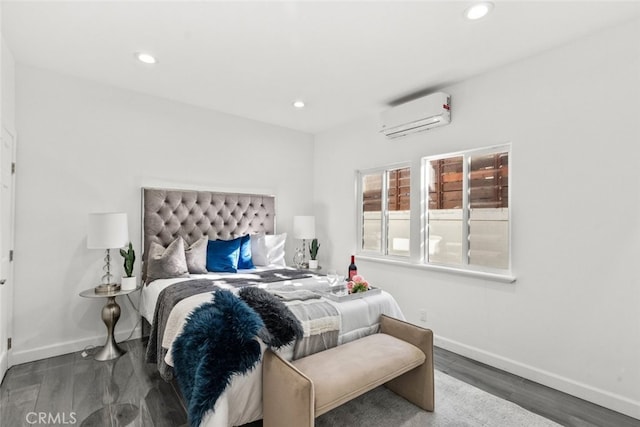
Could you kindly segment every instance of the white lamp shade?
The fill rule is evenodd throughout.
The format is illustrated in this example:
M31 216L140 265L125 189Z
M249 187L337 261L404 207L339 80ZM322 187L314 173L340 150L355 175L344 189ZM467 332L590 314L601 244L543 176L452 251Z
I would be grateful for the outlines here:
M293 237L297 239L311 239L315 237L315 216L294 216L293 223Z
M120 248L125 246L129 243L127 213L91 213L89 217L87 244L88 249L103 249Z

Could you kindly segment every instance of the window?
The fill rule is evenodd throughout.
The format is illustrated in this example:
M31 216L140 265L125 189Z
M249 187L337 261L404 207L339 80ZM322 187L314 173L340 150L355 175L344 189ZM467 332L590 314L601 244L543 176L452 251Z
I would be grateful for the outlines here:
M426 222L425 263L457 267L470 270L503 272L510 270L510 226L509 203L509 145L469 151L448 155L423 158L423 168L425 175Z
M410 227L410 166L384 168L358 172L358 179L359 211L360 249L365 253L405 257L409 257Z

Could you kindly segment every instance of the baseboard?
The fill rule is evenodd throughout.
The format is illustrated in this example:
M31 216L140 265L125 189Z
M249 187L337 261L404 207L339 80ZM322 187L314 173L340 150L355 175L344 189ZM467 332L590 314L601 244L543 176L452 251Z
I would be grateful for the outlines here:
M5 366L5 362L6 363L8 367L8 351L5 351L0 354L0 366ZM4 371L0 370L0 383L2 382L6 371L2 372Z
M470 346L445 338L435 336L434 341L435 345L442 348L477 361L508 372L566 393L640 420L640 403L626 397L613 393L543 370Z
M100 347L104 345L106 337L103 333L103 335L65 342L21 351L13 349L10 353L9 362L11 366L66 354L80 351L90 346ZM131 330L116 332L115 337L118 342L127 339L131 333ZM141 329L139 326L134 329L130 339L141 338Z

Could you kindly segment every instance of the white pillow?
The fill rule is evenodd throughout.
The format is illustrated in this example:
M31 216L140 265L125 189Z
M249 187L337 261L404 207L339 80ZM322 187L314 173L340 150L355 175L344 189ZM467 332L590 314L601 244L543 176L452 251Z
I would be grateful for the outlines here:
M252 261L255 266L265 266L269 264L268 257L268 253L265 240L265 234L262 233L258 234L254 234L250 236L251 250Z
M283 233L278 235L265 235L264 240L267 252L267 259L269 265L275 265L284 267L286 266L285 257L285 245L287 234Z

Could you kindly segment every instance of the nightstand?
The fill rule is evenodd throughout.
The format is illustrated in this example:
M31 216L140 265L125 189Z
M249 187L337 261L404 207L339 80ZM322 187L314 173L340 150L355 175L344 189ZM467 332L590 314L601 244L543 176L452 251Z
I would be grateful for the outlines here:
M107 298L107 302L102 309L102 319L107 329L108 335L104 346L95 354L94 359L100 361L108 361L119 357L127 352L120 348L117 344L114 337L114 328L120 316L121 310L115 299L118 296L126 295L139 289L140 287L130 290L121 290L109 293L96 293L94 287L83 291L79 295L86 298Z

